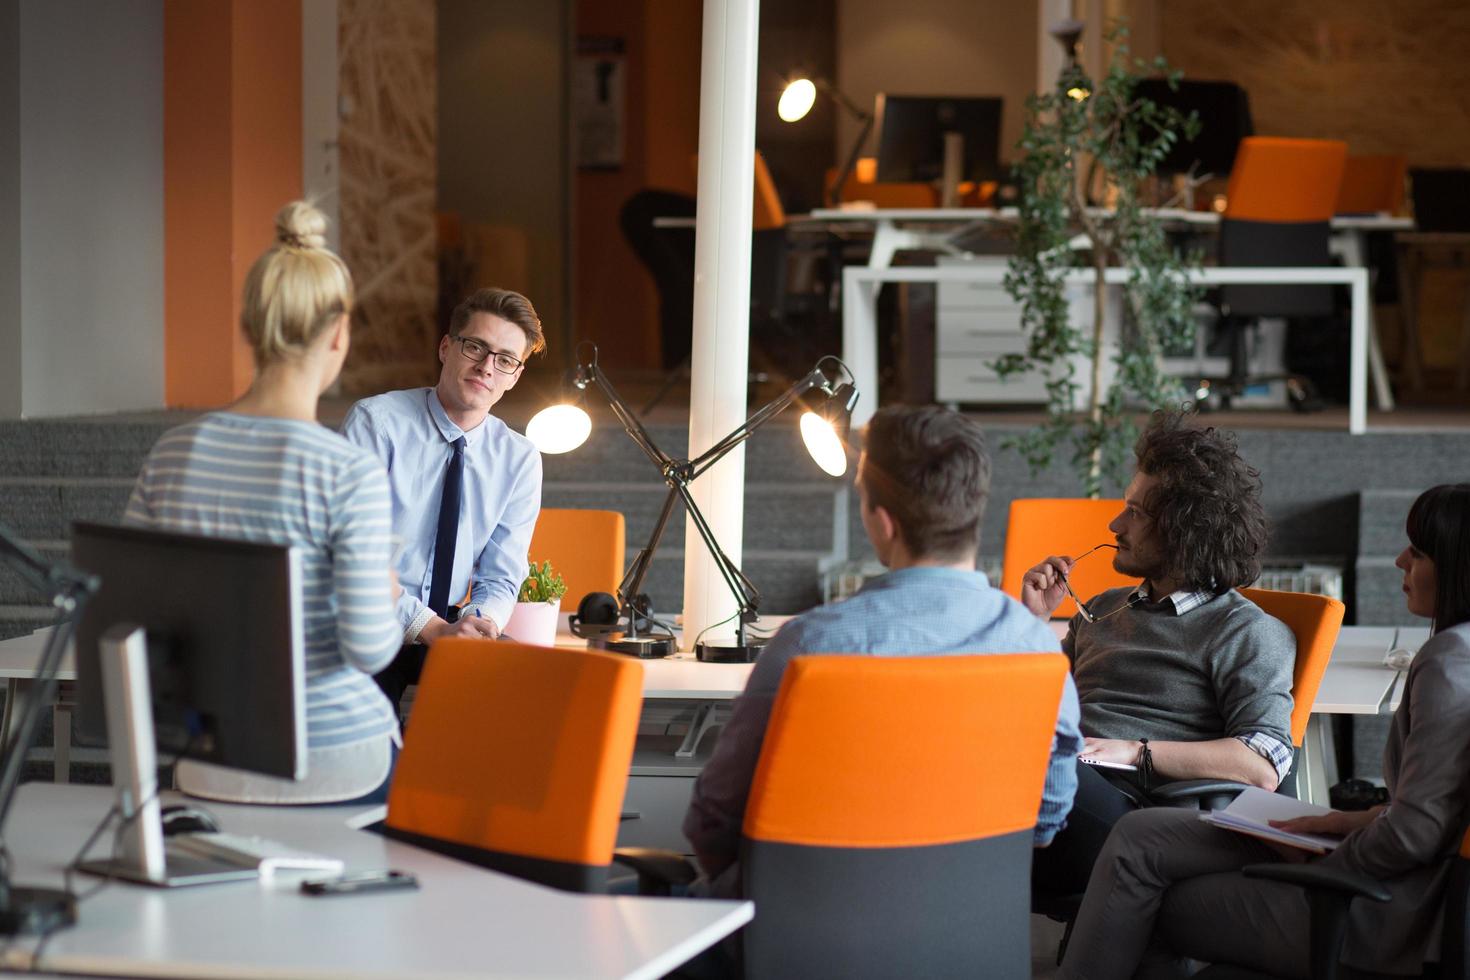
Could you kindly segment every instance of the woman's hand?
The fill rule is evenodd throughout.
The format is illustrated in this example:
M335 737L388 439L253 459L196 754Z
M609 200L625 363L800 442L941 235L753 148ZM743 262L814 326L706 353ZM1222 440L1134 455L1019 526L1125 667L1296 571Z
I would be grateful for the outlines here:
M1272 827L1291 833L1316 834L1345 836L1371 823L1383 808L1377 807L1366 811L1334 811L1318 816L1305 816L1283 821L1268 821Z
M1050 556L1025 574L1022 581L1020 599L1027 609L1039 618L1048 619L1066 596L1065 576L1069 574L1074 562L1070 557Z

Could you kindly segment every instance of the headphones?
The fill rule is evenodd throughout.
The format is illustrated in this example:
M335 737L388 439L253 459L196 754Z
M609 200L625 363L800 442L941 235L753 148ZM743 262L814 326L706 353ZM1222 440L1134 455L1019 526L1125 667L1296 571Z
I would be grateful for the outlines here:
M593 592L584 596L578 606L577 613L569 617L569 628L574 635L588 639L601 637L614 632L626 632L631 629L640 632L648 632L654 625L649 610L651 602L646 594L636 596L630 606L631 627L620 615L618 600L613 595L603 592Z

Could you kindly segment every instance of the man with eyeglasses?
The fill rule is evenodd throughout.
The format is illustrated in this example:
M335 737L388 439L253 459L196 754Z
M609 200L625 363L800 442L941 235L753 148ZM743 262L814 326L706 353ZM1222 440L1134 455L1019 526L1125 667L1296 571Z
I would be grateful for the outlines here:
M1124 510L1108 525L1115 542L1098 546L1120 573L1142 579L1141 586L1108 590L1079 605L1061 646L1072 660L1085 743L1078 768L1078 791L1068 826L1033 864L1033 890L1042 896L1081 892L1113 823L1140 804L1140 790L1172 780L1221 779L1275 789L1294 763L1290 731L1295 642L1290 630L1235 590L1256 580L1268 535L1258 472L1240 458L1234 437L1217 429L1191 426L1179 413L1158 413L1135 447L1137 470L1125 493ZM1052 556L1026 572L1020 599L1036 616L1046 620L1071 590L1067 577L1078 559Z
M341 430L348 439L374 452L387 468L392 496L393 532L404 542L395 564L403 591L397 606L406 644L392 664L375 678L396 708L405 688L418 680L429 644L445 636L497 637L508 620L527 570L527 551L541 504L541 457L530 441L489 412L520 378L526 359L546 346L540 320L528 299L511 290L484 288L458 304L437 350L442 372L435 387L393 391L356 402Z

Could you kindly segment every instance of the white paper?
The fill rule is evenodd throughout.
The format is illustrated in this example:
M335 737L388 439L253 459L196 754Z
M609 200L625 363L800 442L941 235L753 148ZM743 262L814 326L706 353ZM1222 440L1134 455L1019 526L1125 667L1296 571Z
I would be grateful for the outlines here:
M1330 808L1305 802L1255 787L1247 787L1231 804L1222 810L1212 811L1201 815L1201 820L1223 828L1252 835L1320 853L1335 849L1340 842L1340 838L1325 835L1288 833L1270 825L1269 821L1282 821L1303 816L1318 816L1332 812Z

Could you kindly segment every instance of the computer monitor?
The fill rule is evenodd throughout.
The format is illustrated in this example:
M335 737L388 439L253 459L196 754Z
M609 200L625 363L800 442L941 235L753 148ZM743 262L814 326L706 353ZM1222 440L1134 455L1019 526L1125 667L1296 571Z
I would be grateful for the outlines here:
M126 831L116 859L87 869L156 884L184 884L195 864L164 853L158 810L156 778L158 748L194 759L285 778L304 778L307 756L303 625L299 557L289 547L110 525L76 523L72 535L72 564L100 578L100 587L78 624L75 644L79 737L88 742L107 740Z
M1192 167L1199 176L1210 174L1221 177L1231 172L1240 140L1255 134L1246 89L1232 82L1179 79L1177 88L1171 88L1166 78L1141 79L1135 91L1136 95L1147 98L1160 106L1174 108L1187 117L1192 112L1197 114L1200 127L1195 139L1181 139L1172 146L1158 166L1159 174L1188 173Z
M1003 175L999 153L1003 100L999 97L965 97L894 95L881 93L877 96L876 113L879 129L879 143L876 179L880 182L924 182L943 177L945 133L959 133L964 143L963 162L959 179L976 181L997 179Z

